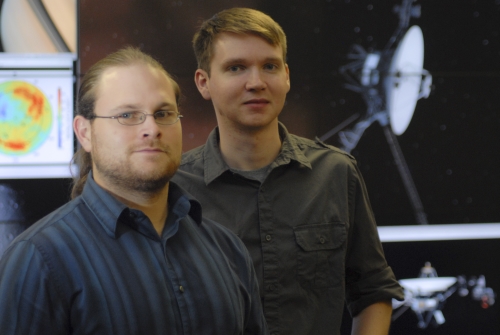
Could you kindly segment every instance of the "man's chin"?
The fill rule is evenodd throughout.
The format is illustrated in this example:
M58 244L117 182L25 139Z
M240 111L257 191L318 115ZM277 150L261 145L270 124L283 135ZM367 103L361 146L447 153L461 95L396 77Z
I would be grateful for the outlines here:
M162 191L166 186L177 170L178 169L167 168L160 170L154 170L148 171L143 170L139 173L135 172L135 173L130 170L126 171L123 171L111 169L96 171L100 179L110 188L109 190L113 192L136 192L153 195Z
M130 182L130 189L140 193L151 194L155 194L161 192L166 186L172 177L169 175L165 175L159 178L138 178Z
M129 181L131 185L137 191L145 193L157 193L164 189L177 170L177 168L167 168L161 171L144 172L140 175L136 176L136 178L130 178L133 179Z

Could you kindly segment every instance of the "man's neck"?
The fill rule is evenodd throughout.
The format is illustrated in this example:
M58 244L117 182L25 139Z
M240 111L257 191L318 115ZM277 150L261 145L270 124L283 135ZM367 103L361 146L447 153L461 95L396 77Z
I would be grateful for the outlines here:
M263 129L241 130L233 130L227 131L226 129L219 127L219 145L223 159L229 167L245 171L256 170L272 163L278 155L281 149L281 140L277 123Z

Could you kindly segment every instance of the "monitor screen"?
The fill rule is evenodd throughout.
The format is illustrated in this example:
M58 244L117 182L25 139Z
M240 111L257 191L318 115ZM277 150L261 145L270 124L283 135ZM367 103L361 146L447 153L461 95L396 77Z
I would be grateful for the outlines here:
M70 162L75 150L75 143L72 128L75 78L74 71L75 55L70 53L37 54L25 53L21 54L9 53L0 53L0 179L37 178L71 178Z

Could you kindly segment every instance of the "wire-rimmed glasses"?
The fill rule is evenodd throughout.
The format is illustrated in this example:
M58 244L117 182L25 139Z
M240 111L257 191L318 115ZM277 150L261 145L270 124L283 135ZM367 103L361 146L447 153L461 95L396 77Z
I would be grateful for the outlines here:
M145 122L147 116L153 116L157 124L164 125L170 125L176 123L183 115L177 112L173 111L157 111L152 114L148 114L141 111L133 111L131 112L125 112L115 116L102 116L92 115L89 119L101 118L116 119L120 124L130 126L141 124Z

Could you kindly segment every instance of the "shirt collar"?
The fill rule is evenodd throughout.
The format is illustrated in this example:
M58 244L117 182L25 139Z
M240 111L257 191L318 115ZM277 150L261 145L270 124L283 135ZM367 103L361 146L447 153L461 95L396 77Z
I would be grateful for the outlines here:
M219 146L219 132L217 126L210 134L204 149L204 180L207 185L226 171L229 170L229 166L225 162L222 157ZM311 169L312 167L310 161L303 153L295 137L291 135L280 121L278 124L280 136L282 140L282 146L279 154L271 166L273 168L290 163L291 161L295 161Z
M282 138L282 147L280 153L274 161L273 166L274 167L287 164L291 161L295 161L302 165L306 166L310 169L313 169L309 159L304 155L303 150L302 144L297 142L297 137L290 134L284 125L280 121L278 124L281 140Z
M174 182L170 181L169 184L169 201L171 212L181 218L189 215L197 224L201 224L202 220L202 208L200 203L196 199Z
M127 224L131 226L136 230L140 230L134 222L133 218L135 210L129 208L97 184L94 180L91 171L87 178L82 194L82 198L97 219L100 224L108 235L113 238L117 238L119 226L119 224ZM201 206L198 201L180 187L174 183L170 181L169 190L169 216L175 216L175 222L190 215L197 224L201 224L202 217L201 210Z

